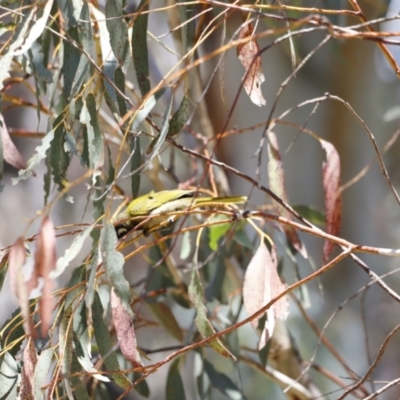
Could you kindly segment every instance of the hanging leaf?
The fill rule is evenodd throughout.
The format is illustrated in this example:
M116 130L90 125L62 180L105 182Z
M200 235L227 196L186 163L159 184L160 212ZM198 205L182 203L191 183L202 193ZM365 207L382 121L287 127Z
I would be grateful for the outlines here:
M12 178L12 182L14 185L18 183L22 180L24 180L35 174L34 171L39 165L42 160L46 157L46 151L50 148L52 140L54 139L54 130L50 130L42 140L42 144L36 147L36 154L31 157L28 161L27 168L19 171L17 178Z
M54 352L54 348L49 348L44 350L43 350L38 358L34 373L34 377L33 382L34 382L33 390L34 396L32 397L36 400L45 400L45 395L46 379L48 378Z
M162 145L164 142L168 132L169 126L169 121L168 123L169 116L171 112L173 100L173 96L171 96L166 109L164 113L163 119L161 124L160 133L158 137L152 140L147 150L146 155L150 155L148 160L146 163L147 168L154 157L158 155Z
M124 18L123 8L125 4L125 1L119 0L107 0L106 5L106 24L110 37L110 44L113 52L121 67L123 72L126 73L130 60L128 30L127 24Z
M49 217L44 217L42 224L37 240L37 245L35 255L34 274L36 278L43 278L44 284L43 282L42 294L39 300L39 312L41 319L41 335L43 339L46 335L51 324L54 296L53 298L52 291L54 288L54 282L51 276L51 272L55 269L56 263L56 238L53 224Z
M3 355L3 359L0 368L0 399L17 399L17 393L19 377L19 371L17 363L15 359L7 352Z
M48 156L48 166L51 170L53 177L54 183L58 185L59 192L63 190L65 186L66 177L66 173L70 163L70 155L68 151L66 151L65 146L67 132L65 128L64 121L66 114L62 112L56 119L53 124L54 134L54 138L51 144L50 150Z
M75 238L69 248L67 248L63 256L58 259L57 261L55 270L51 274L52 278L54 279L62 274L69 265L72 260L78 255L82 248L86 239L95 227L91 226L84 230L77 236Z
M81 301L74 310L73 317L73 336L74 350L73 357L76 357L77 361L86 372L90 373L93 378L105 382L110 382L110 379L106 376L99 373L94 366L92 362L91 349L92 347L91 336L89 336L89 328L87 322L88 317L87 314L85 301ZM67 306L67 300L64 305ZM74 363L74 359L72 359L72 363ZM70 288L72 283L70 282Z
M30 337L23 351L23 367L21 376L21 380L22 378L20 392L21 399L26 399L33 398L33 386L34 372L37 362L37 355L35 347L34 342Z
M147 40L147 28L148 20L149 0L141 0L137 10L139 14L134 21L131 40L133 61L139 88L143 97L150 91L149 68Z
M84 108L86 128L87 128L88 142L88 151L90 163L90 168L95 171L92 177L93 184L95 184L96 177L100 175L101 171L100 171L104 164L105 155L104 152L104 140L99 123L97 114L96 101L95 97L93 93L89 93L86 98L85 106Z
M73 314L73 309L71 304L68 308L64 308L63 314L59 328L59 356L64 386L67 395L69 399L73 399L73 386L71 380L71 367L73 350L72 341L73 337L72 332L72 326L71 322Z
M211 323L207 317L207 309L204 304L204 293L202 284L200 279L199 270L196 268L194 268L191 277L191 281L188 290L190 299L197 313L195 319L195 323L201 335L205 338L213 335L215 331ZM225 357L236 359L222 343L219 339L215 339L208 344L217 352Z
M287 288L281 281L277 271L277 259L274 246L270 252L265 244L262 240L260 245L250 262L246 270L243 287L243 300L245 308L249 316L255 313ZM266 311L266 320L259 345L259 349L263 348L268 340L272 335L274 328L276 319L286 319L289 305L287 297L285 295ZM262 317L262 314L252 320L251 324L254 329L257 329L259 321Z
M285 177L284 171L282 167L282 160L280 154L277 138L274 132L270 131L268 133L268 153L269 157L268 162L268 169L269 187L280 199L287 203L289 202L288 197L286 192ZM305 258L307 258L307 252L300 239L296 230L292 227L285 224L282 228L287 238L294 248ZM273 205L273 209L276 214L290 220L292 219L292 215L282 206L274 201Z
M244 399L244 396L238 388L227 375L216 370L212 364L206 360L204 360L204 367L205 371L211 382L212 386L213 386L230 399L237 400Z
M23 238L19 237L11 249L9 259L9 269L11 285L19 305L23 319L23 324L25 332L36 338L36 332L33 323L29 308L29 296L31 289L30 284L25 281L25 276L22 270L26 259L26 251Z
M165 399L174 399L185 400L186 396L182 379L179 370L180 359L178 358L172 363L168 372Z
M10 136L2 114L0 112L0 126L2 150L2 158L9 164L18 169L27 169L27 164L23 157L14 144ZM2 174L3 164L0 158L0 168L1 172L0 174L0 178L2 178Z
M334 146L330 143L324 140L320 140L321 145L326 154L326 161L323 162L322 167L322 175L325 198L326 218L326 227L327 233L336 236L339 234L340 230L342 214L342 209L341 194L339 190L340 184L340 158ZM323 260L325 264L328 260L329 256L333 250L335 245L330 241L325 241L323 249Z
M177 111L174 114L169 122L169 127L167 137L172 137L178 134L182 129L186 122L187 117L186 116L186 110L189 104L189 101L187 93L185 93Z
M53 0L48 0L43 8L36 6L35 11L36 14L41 13L40 18L37 14L36 18L31 19L36 22L30 27L29 32L22 45L13 51L13 55L16 56L20 55L26 52L32 45L42 34L46 26L50 13L53 4Z
M113 346L109 332L107 327L103 320L103 308L98 293L95 291L92 307L93 330L97 345L106 367L112 373L111 375L116 384L124 388L131 388L131 383L122 372L118 372L120 369L117 356L113 350Z
M124 357L132 364L133 368L139 368L144 366L141 360L137 345L136 336L133 324L133 320L134 316L132 310L126 308L119 297L115 294L114 287L111 290L111 309L114 326L117 335L120 348Z
M100 244L103 261L107 276L117 295L123 302L127 309L130 309L131 293L128 281L125 279L123 270L124 258L122 254L115 250L117 239L115 228L111 223L107 223L104 227L101 233Z
M251 39L246 43L238 45L237 50L237 56L245 69L245 74L242 79L245 90L253 103L260 107L266 105L266 101L262 95L261 86L265 79L262 69L260 51L257 41L253 39ZM239 39L254 36L254 27L249 23L240 30L239 35Z
M153 313L162 327L173 337L180 342L184 341L183 340L183 335L182 330L179 325L174 315L169 307L165 303L159 302L148 302L147 305Z

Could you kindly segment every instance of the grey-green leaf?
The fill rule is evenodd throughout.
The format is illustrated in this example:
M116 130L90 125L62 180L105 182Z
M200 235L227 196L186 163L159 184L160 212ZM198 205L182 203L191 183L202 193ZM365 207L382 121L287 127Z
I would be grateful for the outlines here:
M132 31L132 51L133 61L139 88L143 97L150 91L149 68L148 56L147 39L148 9L149 11L149 0L141 0L138 9L139 14L135 19Z
M130 60L129 48L128 31L128 27L124 17L123 11L124 1L120 0L107 0L106 5L106 24L110 37L110 44L114 54L124 72L127 70Z
M118 385L125 388L131 387L131 383L122 372L118 373L120 368L116 354L113 350L113 346L109 332L107 327L103 320L103 308L98 293L96 292L93 300L92 309L92 315L94 335L102 358L107 369L114 372L111 376Z
M211 363L204 359L204 364L205 370L213 386L219 390L230 399L235 400L239 400L244 399L243 395L237 387L228 376L216 370Z
M187 118L186 115L186 110L189 104L189 100L186 92L178 109L174 114L171 119L169 123L169 128L168 132L167 137L172 137L179 133L182 129L185 124Z
M101 234L100 243L101 250L105 271L106 269L107 276L116 293L128 310L130 307L131 293L129 284L125 278L123 270L124 258L122 254L115 250L117 242L117 238L114 226L110 223L107 223L104 227Z
M46 379L48 375L50 367L54 353L54 348L49 348L44 350L43 350L38 358L34 373L33 386L34 400L44 400L45 398L44 393L45 389L44 388L46 384Z
M195 323L199 331L204 338L214 335L215 331L211 323L207 317L207 309L204 303L204 293L198 269L193 269L191 280L188 290L190 299L192 302L197 312ZM229 357L233 359L236 359L222 343L218 338L214 340L209 342L209 345L217 352L225 357Z
M166 394L165 399L174 399L185 400L186 396L182 379L179 372L179 364L180 360L178 357L171 365L168 373L167 380L166 390Z
M6 351L0 368L0 399L13 399L17 398L18 378L19 373L17 364L14 358Z

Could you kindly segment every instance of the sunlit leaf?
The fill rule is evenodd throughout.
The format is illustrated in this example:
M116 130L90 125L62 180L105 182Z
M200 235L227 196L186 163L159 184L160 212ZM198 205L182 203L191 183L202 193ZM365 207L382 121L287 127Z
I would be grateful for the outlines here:
M324 215L319 211L309 206L303 205L296 205L292 207L301 215L301 216L309 221L313 224L320 225L324 225L326 221Z
M19 371L18 366L14 358L7 351L3 357L0 368L0 399L17 399L17 393L19 377Z
M209 246L211 250L216 251L218 247L218 243L219 239L225 235L228 231L232 225L227 223L228 224L220 224L214 225L209 227ZM222 215L216 215L210 219L209 222L212 222L226 219L226 216Z
M261 86L265 79L262 69L260 51L257 41L252 38L246 43L238 45L237 50L237 56L245 69L245 74L243 78L243 85L247 94L253 103L260 107L266 105L266 101L262 95ZM239 39L254 36L255 31L252 25L249 23L242 27L239 34Z
M46 26L47 20L48 20L53 3L53 0L48 0L45 4L43 8L37 7L35 11L37 14L36 18L32 19L36 22L30 28L27 35L24 40L24 43L18 48L13 51L14 56L20 55L26 52L32 45L42 34ZM38 10L41 15L38 15Z
M339 155L333 145L325 140L320 140L321 145L326 154L326 161L323 162L322 169L323 185L325 197L326 219L326 227L327 233L336 236L339 234L340 230L342 214L342 209L341 194L339 190L340 184L340 160ZM327 262L330 255L334 248L334 243L330 241L325 241L323 249L323 261Z
M53 279L57 277L62 274L72 261L78 255L82 248L84 244L86 239L95 227L91 226L82 231L79 235L75 237L70 247L66 249L64 255L59 258L56 263L56 267L54 271L53 271L51 275Z

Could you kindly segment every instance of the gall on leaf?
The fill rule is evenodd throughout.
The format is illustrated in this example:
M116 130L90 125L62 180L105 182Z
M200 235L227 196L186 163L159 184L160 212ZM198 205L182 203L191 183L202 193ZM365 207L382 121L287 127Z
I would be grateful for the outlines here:
M339 234L340 230L342 214L342 205L341 194L339 190L340 184L340 157L334 146L330 143L324 140L320 140L321 145L326 154L326 161L323 162L322 167L322 175L326 213L326 229L327 233L336 236ZM330 254L333 250L335 245L332 241L325 241L323 249L323 262L326 263Z
M262 69L261 56L260 58L258 42L251 38L248 42L237 46L237 56L241 63L245 69L245 73L242 79L244 88L247 94L253 103L260 107L266 105L266 101L262 95L261 86L265 79ZM250 24L248 24L242 28L239 33L239 39L241 39L252 36L254 32L254 27Z
M273 245L270 251L262 240L260 245L255 253L248 266L245 274L243 288L243 300L246 311L251 316L263 307L286 289L286 285L281 281L277 271L277 258L276 251ZM266 321L261 336L259 344L259 350L264 347L268 339L272 336L276 319L285 320L288 314L289 303L286 295L271 306L266 312ZM252 320L251 324L254 329L257 329L259 321L262 317L262 314Z

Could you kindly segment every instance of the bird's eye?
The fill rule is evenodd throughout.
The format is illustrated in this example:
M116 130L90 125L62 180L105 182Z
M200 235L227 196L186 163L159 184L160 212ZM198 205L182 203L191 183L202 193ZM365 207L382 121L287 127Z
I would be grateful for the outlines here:
M152 196L147 197L151 200L155 199L152 197L154 196Z

